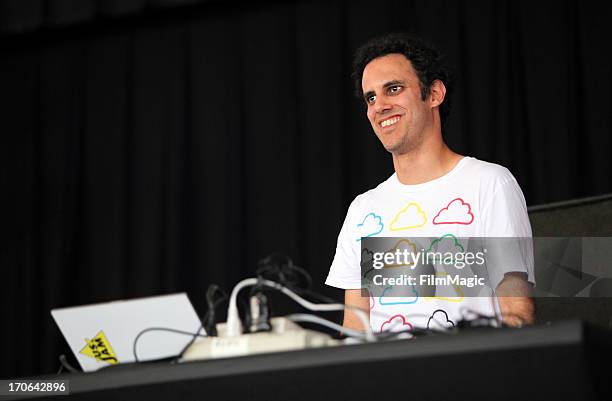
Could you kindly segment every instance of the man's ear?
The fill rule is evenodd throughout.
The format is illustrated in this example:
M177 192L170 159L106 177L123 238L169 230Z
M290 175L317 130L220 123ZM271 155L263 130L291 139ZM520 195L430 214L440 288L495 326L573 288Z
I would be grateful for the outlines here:
M434 80L430 87L430 91L429 100L430 106L433 107L440 106L443 102L445 98L446 90L444 83L440 80Z

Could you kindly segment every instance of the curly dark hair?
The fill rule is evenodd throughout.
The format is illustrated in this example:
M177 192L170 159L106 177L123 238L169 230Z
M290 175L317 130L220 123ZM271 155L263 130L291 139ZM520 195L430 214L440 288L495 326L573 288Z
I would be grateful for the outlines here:
M442 81L446 88L446 96L439 109L442 127L444 126L451 109L451 98L453 87L453 78L451 70L444 63L443 57L439 51L422 39L407 33L394 33L372 39L356 50L353 62L353 69L352 78L354 79L355 93L358 98L363 98L362 83L363 72L368 63L377 58L390 54L402 54L410 61L419 79L421 88L421 97L424 101L429 94L432 83L436 80Z

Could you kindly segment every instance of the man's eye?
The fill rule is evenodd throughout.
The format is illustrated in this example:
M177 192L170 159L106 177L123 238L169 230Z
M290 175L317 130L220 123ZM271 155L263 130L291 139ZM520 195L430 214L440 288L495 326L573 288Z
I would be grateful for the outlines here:
M389 92L392 93L396 93L400 91L401 90L401 86L395 85L390 87L389 88Z
M366 102L369 104L373 104L375 101L376 97L375 95L371 95L366 97Z

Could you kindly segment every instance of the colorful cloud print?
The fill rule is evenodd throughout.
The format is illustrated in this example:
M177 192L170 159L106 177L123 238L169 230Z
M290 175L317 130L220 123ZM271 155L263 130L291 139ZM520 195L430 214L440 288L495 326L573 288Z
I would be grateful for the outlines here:
M431 300L435 299L440 300L457 303L462 302L464 299L464 294L460 286L453 284L453 288L457 294L459 296L457 297L448 297L442 296L426 297L422 298L426 300ZM448 276L448 272L436 272L435 275L437 277L444 277Z
M425 225L427 220L425 212L421 208L416 202L411 202L399 211L396 215L392 221L390 226L390 230L395 231L399 231L417 228Z
M395 253L398 249L401 253L402 252L407 249L409 253L417 254L417 245L413 242L408 239L403 238L396 243L393 248L387 252ZM413 262L409 262L405 264L385 264L384 267L386 268L407 267L411 267L416 264Z
M461 252L465 252L463 245L460 242L457 237L452 234L448 233L432 241L427 251L429 252L433 250L442 251L442 249L453 252L455 247L461 251ZM445 247L451 246L451 249L443 248Z
M382 232L384 227L381 216L379 216L374 213L368 213L365 217L361 223L357 225L358 237L356 241L360 241L362 237L371 237L376 235Z
M434 311L430 317L429 317L427 325L427 329L443 329L445 330L456 327L455 326L454 322L449 319L447 314L443 309L439 309Z
M374 252L366 248L363 248L361 254L361 259L360 263L362 267L368 266L369 268L372 264L373 260L373 254Z
M448 224L457 224L468 225L472 223L474 219L474 216L471 211L471 206L460 198L455 198L447 206L439 211L433 220L433 225Z
M363 248L361 254L361 262L360 260L361 271L364 272L361 276L365 279L367 275L371 272L375 270L373 266L373 252L366 248Z
M407 321L403 315L399 314L393 316L388 320L383 323L380 328L380 333L387 331L392 332L403 331L407 329L411 331L413 330L413 325Z
M384 288L379 298L379 305L405 305L414 304L418 301L419 297L419 293L414 285L412 285L412 293L414 294L414 298L408 298L410 297L388 295L387 293L393 290L393 286L389 286ZM385 297L390 297L399 298L403 300L397 301L385 301Z

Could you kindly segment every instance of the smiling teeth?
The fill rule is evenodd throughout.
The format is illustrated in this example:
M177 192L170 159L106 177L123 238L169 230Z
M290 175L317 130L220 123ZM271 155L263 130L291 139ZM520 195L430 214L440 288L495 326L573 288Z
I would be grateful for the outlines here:
M398 122L400 119L400 117L395 117L390 119L384 120L381 124L381 125L383 128L394 124Z

